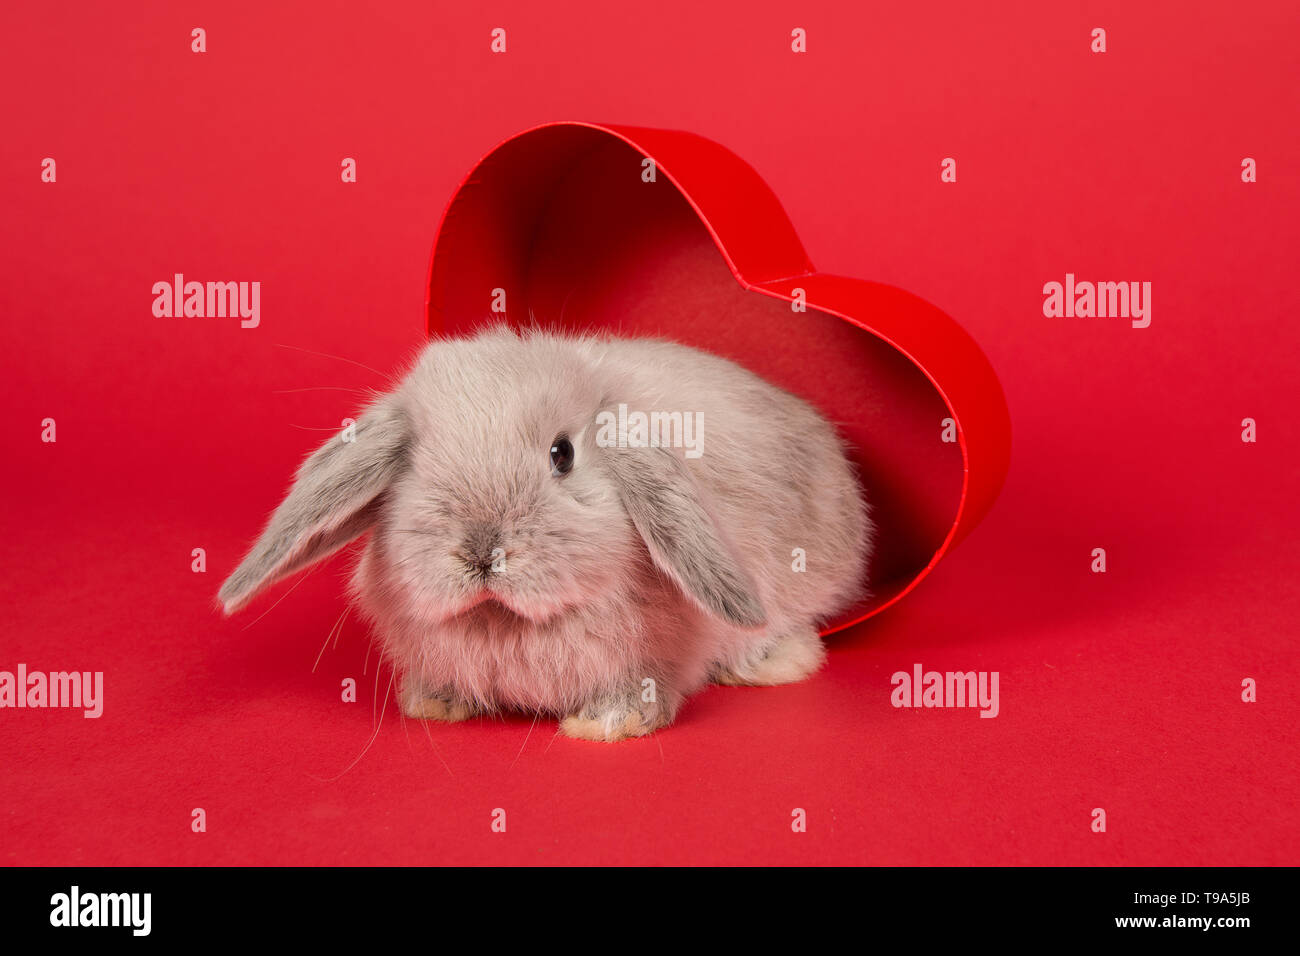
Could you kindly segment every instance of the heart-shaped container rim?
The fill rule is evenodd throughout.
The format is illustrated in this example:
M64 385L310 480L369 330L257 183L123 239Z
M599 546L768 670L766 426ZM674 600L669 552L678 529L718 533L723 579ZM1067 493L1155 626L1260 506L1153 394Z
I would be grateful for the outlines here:
M574 121L544 123L509 137L483 156L452 195L438 227L428 277L427 317L430 336L467 333L490 317L488 290L509 289L513 309L522 294L531 322L564 322L574 289L557 300L559 319L544 287L550 274L600 259L608 238L622 231L620 216L646 215L634 198L626 208L617 205L624 186L601 181L606 167L623 164L622 151L636 161L636 176L652 161L655 175L673 188L700 226L687 227L675 212L674 240L683 229L702 227L739 289L772 298L787 312L802 293L809 315L830 316L868 334L907 361L938 398L950 421L933 421L933 441L955 430L961 470L959 489L924 494L915 514L930 519L943 509L946 533L930 531L929 539L911 542L912 561L881 584L872 576L872 597L823 628L825 635L875 616L910 592L953 546L973 530L995 501L1005 478L1010 456L1010 424L1002 388L987 358L966 331L945 313L914 295L891 286L816 271L780 202L751 166L717 143L689 132ZM748 315L723 336L766 323L776 348L780 331L768 307L763 320ZM718 341L701 343L698 324L682 326L672 339L722 352ZM924 484L939 452L934 451L898 485ZM574 211L589 188L610 190L603 201ZM811 400L806 387L823 377L815 374L801 382L777 382ZM916 406L909 411L913 423L925 399L914 393L898 400ZM574 215L605 224L607 231L593 241L595 228ZM886 356L875 356L876 373L888 372ZM877 540L877 554L889 554L890 540ZM642 297L610 300L603 302L639 303ZM639 223L656 227L654 213ZM881 516L880 502L873 499L875 517Z

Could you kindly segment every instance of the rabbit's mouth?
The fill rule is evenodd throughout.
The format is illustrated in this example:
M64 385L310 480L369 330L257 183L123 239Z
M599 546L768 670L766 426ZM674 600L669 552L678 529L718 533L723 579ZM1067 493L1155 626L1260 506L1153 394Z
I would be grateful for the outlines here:
M468 598L458 613L465 613L473 610L487 603L500 603L493 591L485 586L479 589Z
M556 618L571 610L571 606L559 601L541 601L525 602L507 592L485 586L470 595L450 616L510 630L553 623Z
M465 600L452 610L450 617L463 618L488 617L498 619L509 617L521 617L499 594L485 585L469 595Z

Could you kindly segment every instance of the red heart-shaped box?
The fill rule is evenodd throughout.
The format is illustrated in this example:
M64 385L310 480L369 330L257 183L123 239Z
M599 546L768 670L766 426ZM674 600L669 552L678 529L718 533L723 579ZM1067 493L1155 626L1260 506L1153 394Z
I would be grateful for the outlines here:
M428 289L428 327L431 335L466 333L483 324L504 289L507 322L662 336L727 357L816 405L848 439L872 508L877 534L869 581L871 597L824 628L826 634L876 614L911 590L985 515L1001 488L1009 461L1010 425L1002 389L984 353L954 320L922 299L891 286L816 272L776 196L749 165L720 145L690 132L556 121L514 135L487 154L461 184L444 213L434 246ZM791 436L791 455L798 455L798 436Z

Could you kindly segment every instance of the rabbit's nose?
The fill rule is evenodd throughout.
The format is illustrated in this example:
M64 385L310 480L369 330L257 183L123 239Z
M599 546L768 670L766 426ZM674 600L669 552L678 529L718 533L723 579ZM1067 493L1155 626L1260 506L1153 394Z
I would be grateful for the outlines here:
M467 529L460 550L461 556L468 566L481 573L491 570L498 557L502 554L500 531L493 526L477 526Z

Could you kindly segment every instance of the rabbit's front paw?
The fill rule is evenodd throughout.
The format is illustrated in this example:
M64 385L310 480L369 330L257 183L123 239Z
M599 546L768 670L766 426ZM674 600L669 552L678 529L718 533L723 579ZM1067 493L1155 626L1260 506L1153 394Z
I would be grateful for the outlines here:
M600 698L590 703L581 710L562 719L560 723L560 731L570 737L587 740L610 742L645 735L669 723L671 718L658 703L644 701L640 690Z
M464 721L479 712L473 705L457 696L448 687L433 691L429 690L417 681L411 681L404 686L400 698L400 704L403 715L410 718L454 722Z

